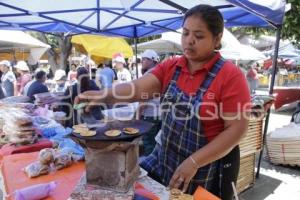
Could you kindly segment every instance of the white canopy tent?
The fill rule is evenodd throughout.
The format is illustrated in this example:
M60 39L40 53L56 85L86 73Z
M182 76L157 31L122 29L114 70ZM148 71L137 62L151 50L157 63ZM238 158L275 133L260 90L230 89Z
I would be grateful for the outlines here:
M241 44L235 36L227 30L225 28L223 35L222 42L221 40L222 46L220 50L220 52L224 58L232 60L259 60L266 59L266 57L264 54L253 47L248 45Z
M50 46L49 45L44 43L21 31L1 30L0 31L0 53L9 50L13 49L22 50L30 52L28 59L28 63L31 65L36 64L41 57Z
M176 32L164 32L166 33L162 33L162 37L159 39L154 40L142 43L137 44L137 46L138 52L142 52L146 50L147 49L152 49L158 53L160 54L167 53L180 53L182 52L181 45L181 34ZM178 31L181 32L181 29Z
M288 42L285 44L280 45L278 55L279 58L282 58L291 59L300 57L300 53L298 49L295 48L292 44L293 43ZM270 50L269 50L262 52L266 55L273 56L274 54L274 49Z
M221 42L222 44L222 48L220 51L223 57L227 59L234 60L257 60L266 59L265 55L256 49L250 46L244 45L239 42L232 33L225 29L224 30L223 37ZM141 52L147 49L152 49L161 54L164 53L177 53L182 52L181 45L181 34L174 32L167 32L162 34L162 38L142 43L137 44L138 51ZM178 31L181 32L181 30Z

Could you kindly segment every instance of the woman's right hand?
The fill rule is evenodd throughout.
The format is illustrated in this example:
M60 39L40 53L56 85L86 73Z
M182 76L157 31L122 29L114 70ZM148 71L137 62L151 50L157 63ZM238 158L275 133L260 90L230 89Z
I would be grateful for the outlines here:
M101 97L103 98L100 91L95 91L89 90L91 91L87 91L80 94L76 97L75 96L74 103L74 104L78 104L82 102L87 102L100 100L101 98Z

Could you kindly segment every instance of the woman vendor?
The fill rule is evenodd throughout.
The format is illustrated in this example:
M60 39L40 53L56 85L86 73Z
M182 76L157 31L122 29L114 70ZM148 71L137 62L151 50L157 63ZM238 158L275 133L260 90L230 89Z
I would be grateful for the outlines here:
M250 95L246 80L241 70L232 63L223 59L217 50L221 47L221 42L224 26L223 17L217 9L208 5L198 5L187 11L183 21L182 46L183 56L169 59L159 64L150 72L140 78L131 82L117 85L110 90L96 91L88 91L78 96L76 102L85 101L111 103L122 101L146 101L143 94L148 93L148 97L161 92L162 125L161 145L157 145L151 154L144 159L140 164L146 170L151 177L172 188L178 188L192 195L199 185L214 193L222 199L232 199L233 193L231 182L236 182L239 169L239 152L238 143L248 128L248 110L250 106Z

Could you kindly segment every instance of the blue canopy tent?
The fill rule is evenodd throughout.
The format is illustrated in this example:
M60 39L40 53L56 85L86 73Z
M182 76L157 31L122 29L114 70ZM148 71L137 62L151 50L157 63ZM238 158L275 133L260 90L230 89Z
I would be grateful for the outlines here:
M93 33L126 37L135 38L158 34L170 30L175 30L181 27L183 13L188 9L198 4L210 4L217 7L222 12L225 19L226 26L272 26L276 27L282 24L284 13L285 5L284 1L272 0L212 0L208 1L200 0L191 0L187 1L177 0L77 0L76 3L71 0L48 1L38 0L0 0L0 29L5 29L32 30L51 33L64 32L68 35L83 33Z
M274 85L278 51L281 28L285 11L285 0L190 0L186 1L180 0L79 0L75 1L71 0L54 0L50 1L38 0L0 0L0 29L31 30L54 34L64 32L66 36L83 33L98 34L113 36L119 36L131 38L135 38L135 43L137 38L142 37L159 34L166 31L175 31L181 27L184 13L187 9L199 4L209 4L218 8L223 14L226 27L239 26L274 27L277 31L277 36L275 52L274 51L271 86L269 93L272 94ZM269 116L268 112L265 125L264 140L267 131ZM257 177L259 174L260 161L259 161Z

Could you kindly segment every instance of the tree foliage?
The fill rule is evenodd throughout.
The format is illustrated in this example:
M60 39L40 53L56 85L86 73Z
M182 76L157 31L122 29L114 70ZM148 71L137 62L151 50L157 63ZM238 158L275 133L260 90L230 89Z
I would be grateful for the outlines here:
M291 39L299 48L300 46L300 5L300 1L298 0L288 0L288 3L291 3L291 10L286 13L284 22L283 27L282 33L282 37L286 39Z
M52 71L56 71L58 69L66 69L67 65L67 60L71 52L72 45L71 42L71 37L65 37L63 33L58 35L54 35L37 32L30 32L30 34L34 37L51 46L52 47L46 51L49 63L51 67Z
M155 36L151 36L140 38L139 38L137 42L140 43L141 43L157 39L161 38L161 35L153 35ZM130 39L126 39L126 40L130 45L134 45L134 39L132 38L128 38Z

